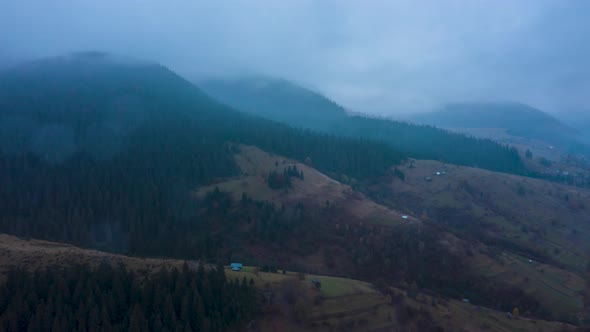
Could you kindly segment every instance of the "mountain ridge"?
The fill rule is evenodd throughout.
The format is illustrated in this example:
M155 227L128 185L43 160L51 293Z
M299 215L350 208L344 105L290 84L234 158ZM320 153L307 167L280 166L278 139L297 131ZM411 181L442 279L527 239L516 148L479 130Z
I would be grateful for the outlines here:
M428 126L412 124L384 119L348 114L343 107L316 92L298 86L292 82L287 85L283 85L284 80L266 78L266 84L252 88L248 83L249 79L233 80L217 80L201 81L200 85L207 93L239 110L285 123L291 123L297 126L336 135L381 141L413 158L444 160L458 164L488 168L492 170L524 174L526 171L517 152L490 140L478 139ZM288 95L305 95L308 99L300 99L294 102ZM284 88L289 88L289 93L285 93ZM314 100L311 104L305 100Z

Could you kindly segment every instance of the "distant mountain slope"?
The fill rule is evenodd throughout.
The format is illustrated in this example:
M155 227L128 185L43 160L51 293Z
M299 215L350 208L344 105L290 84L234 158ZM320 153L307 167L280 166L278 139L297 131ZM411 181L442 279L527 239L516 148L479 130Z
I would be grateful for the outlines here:
M315 92L282 80L256 77L231 80L209 80L200 82L199 86L216 98L240 110L297 126L350 137L362 137L382 141L397 149L415 158L444 160L456 164L473 165L498 171L521 174L525 173L525 169L516 151L488 140L475 139L427 126L420 126L382 119L348 115L344 108Z
M412 121L444 128L498 128L505 129L509 135L542 141L567 148L574 147L579 136L578 130L562 122L556 118L542 111L526 105L517 103L459 103L447 105L440 110L430 113L416 114L410 117Z
M485 128L494 127L501 128L516 129L525 128L531 130L536 127L547 128L557 131L571 130L571 128L550 115L527 105L516 103L457 103L447 105L438 111L429 113L416 114L412 118L421 120L421 122L446 127L462 127Z
M577 129L582 139L586 144L590 144L590 115L580 111L578 112L564 113L559 115L560 120L566 123L572 127Z

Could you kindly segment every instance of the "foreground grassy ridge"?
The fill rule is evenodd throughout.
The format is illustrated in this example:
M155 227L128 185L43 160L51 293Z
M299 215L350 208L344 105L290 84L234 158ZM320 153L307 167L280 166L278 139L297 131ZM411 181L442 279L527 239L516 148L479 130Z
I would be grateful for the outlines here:
M276 298L280 298L278 290L286 283L296 281L301 294L307 298L305 314L302 321L297 322L292 319L292 307L280 307L273 311L265 311L265 315L256 322L261 331L331 331L335 329L343 329L349 331L389 331L398 329L402 326L409 331L418 331L415 320L404 321L400 315L399 305L429 312L435 322L449 331L558 331L566 325L550 322L508 318L506 314L478 307L455 300L436 299L436 306L432 305L433 301L431 297L421 294L411 298L398 289L394 291L402 295L400 304L392 305L389 297L383 295L375 290L371 284L351 279L314 275L306 275L304 280L299 280L299 274L294 272L278 273L255 272L254 267L245 267L243 271L235 272L226 267L227 278L242 280L252 278L261 291L268 288L277 290ZM11 266L25 267L32 270L44 268L48 265L67 265L85 263L90 265L108 262L114 265L122 264L140 274L158 272L163 267L182 267L183 261L163 259L146 259L106 253L53 242L20 239L13 236L0 235L0 282L2 282L2 272ZM316 289L311 282L314 277L322 282L322 289ZM312 301L320 294L323 300L316 304ZM197 266L189 262L189 267Z

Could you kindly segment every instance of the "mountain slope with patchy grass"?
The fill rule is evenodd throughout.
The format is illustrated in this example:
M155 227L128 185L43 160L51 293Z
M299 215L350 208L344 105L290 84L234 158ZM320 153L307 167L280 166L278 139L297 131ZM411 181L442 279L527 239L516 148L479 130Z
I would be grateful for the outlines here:
M306 164L278 155L267 153L253 146L240 145L234 157L240 169L240 176L199 188L196 193L197 197L201 197L215 188L231 193L235 200L240 200L243 193L255 200L273 202L276 206L287 205L294 205L301 203L316 209L324 209L329 208L341 210L341 214L346 214L357 220L368 223L392 225L407 223L419 222L418 218L404 214L381 205L377 204L363 194L354 190L349 186L333 179L313 168L313 162ZM268 184L268 176L273 172L281 173L289 167L296 167L303 175L303 179L293 178L291 187L279 190L270 188Z

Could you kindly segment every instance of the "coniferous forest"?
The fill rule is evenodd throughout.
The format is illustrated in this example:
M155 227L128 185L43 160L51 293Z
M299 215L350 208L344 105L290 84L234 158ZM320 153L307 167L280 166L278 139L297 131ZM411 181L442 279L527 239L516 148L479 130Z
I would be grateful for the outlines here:
M0 330L5 331L155 331L224 331L231 327L236 327L252 318L257 309L257 300L252 281L244 279L240 282L226 280L223 267L206 270L202 265L197 271L190 270L186 264L182 269L163 269L150 275L142 276L126 269L123 265L116 267L104 262L94 269L88 266L52 267L34 273L20 269L13 269L8 272L7 281L0 286Z

